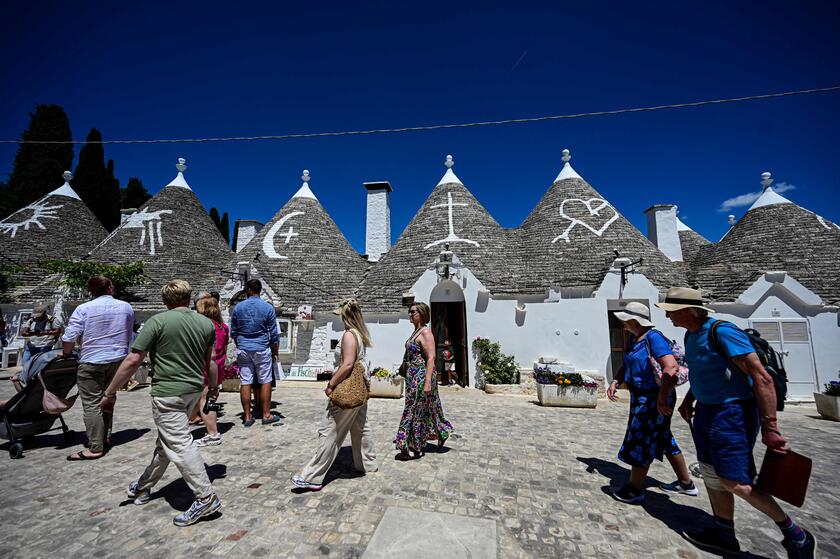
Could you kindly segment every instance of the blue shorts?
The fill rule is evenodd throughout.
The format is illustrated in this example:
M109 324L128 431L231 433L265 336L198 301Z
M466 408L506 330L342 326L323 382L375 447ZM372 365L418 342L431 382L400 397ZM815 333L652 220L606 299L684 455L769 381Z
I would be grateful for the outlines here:
M729 403L712 405L697 403L693 425L693 434L699 462L711 465L718 477L743 484L752 484L756 476L756 468L753 456L753 449L759 430L759 415L755 400L749 399Z
M255 383L262 384L269 384L273 379L273 362L271 348L257 351L237 349L237 363L239 367L240 377L240 381L242 385L251 385Z

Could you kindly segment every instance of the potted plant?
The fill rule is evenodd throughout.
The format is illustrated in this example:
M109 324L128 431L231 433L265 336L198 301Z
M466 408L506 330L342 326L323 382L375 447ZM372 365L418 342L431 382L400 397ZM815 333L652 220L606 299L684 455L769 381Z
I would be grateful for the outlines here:
M814 393L814 396L817 409L821 416L836 421L840 421L840 381L834 380L825 385L825 389L823 393Z
M501 352L500 342L492 342L488 339L478 337L473 340L472 348L477 360L476 367L477 375L481 380L480 385L477 379L477 386L482 386L488 394L519 392L519 370L514 357Z
M574 372L567 372L555 373L547 368L535 368L535 375L537 383L537 394L540 405L554 407L565 407L596 408L597 398L598 383L591 377Z
M401 398L403 393L404 385L404 378L383 367L377 367L371 373L369 393L370 397L393 398Z

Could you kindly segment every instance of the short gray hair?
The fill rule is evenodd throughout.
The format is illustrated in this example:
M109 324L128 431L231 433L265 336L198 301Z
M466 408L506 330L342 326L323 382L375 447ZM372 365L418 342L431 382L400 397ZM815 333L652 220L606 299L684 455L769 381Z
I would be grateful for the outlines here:
M698 319L707 319L709 314L707 310L701 308L695 307L688 307L687 309L692 316Z

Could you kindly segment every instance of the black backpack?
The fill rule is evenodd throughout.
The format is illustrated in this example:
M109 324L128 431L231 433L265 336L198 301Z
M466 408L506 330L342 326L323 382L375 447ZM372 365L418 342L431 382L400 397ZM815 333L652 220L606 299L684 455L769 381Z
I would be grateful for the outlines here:
M744 329L743 331L747 336L762 365L768 373L772 377L776 395L777 411L783 411L787 392L788 377L778 353L770 345L768 341L763 338L754 329ZM711 326L709 336L709 345L717 353L724 356L730 364L731 368L742 372L724 352L720 345L717 335L717 328L724 323L733 324L726 321L716 320Z

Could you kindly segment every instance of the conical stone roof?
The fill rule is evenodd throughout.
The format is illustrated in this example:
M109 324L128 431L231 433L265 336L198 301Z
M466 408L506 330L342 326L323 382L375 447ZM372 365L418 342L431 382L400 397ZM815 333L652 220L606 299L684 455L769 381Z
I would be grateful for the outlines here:
M161 286L171 279L186 279L196 292L202 290L219 290L224 284L233 266L233 253L198 198L185 181L182 171L187 168L180 159L176 178L127 219L103 242L92 251L90 259L94 261L117 264L143 261L145 282L131 289L132 303L136 310L160 310L164 308L160 295Z
M72 175L66 171L64 185L0 221L0 251L7 258L21 264L32 264L52 259L71 259L83 257L107 236L107 231L69 184Z
M570 167L568 150L564 150L564 169L520 228L521 248L525 263L524 269L529 280L522 292L541 293L551 289L576 288L584 291L597 289L615 258L615 252L634 261L643 258L643 265L634 267L661 289L686 282L682 266L676 266L613 206Z
M711 244L709 241L689 227L677 217L677 231L681 246L683 261L690 264L695 259L701 248Z
M840 256L840 226L792 202L772 191L768 186L762 196L718 243L701 248L692 266L691 280L716 301L733 301L765 271L784 271L807 288L821 297L826 304L840 302L840 277L836 269Z
M512 275L518 273L519 267L509 259L517 254L515 232L503 229L460 181L451 168L451 156L447 158L448 170L394 245L368 272L359 291L359 297L366 312L391 312L400 311L402 296L435 261L447 244L460 262L464 265L486 286L495 293L510 291L510 287L517 279Z
M308 186L309 172L304 170L304 183L296 193L237 255L237 260L250 261L254 271L279 297L279 305L284 311L295 312L300 305L311 305L315 311L327 311L335 308L342 299L354 296L367 266L366 260L355 251Z

